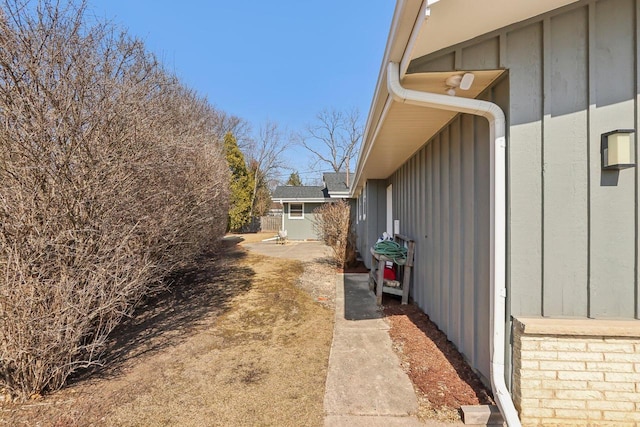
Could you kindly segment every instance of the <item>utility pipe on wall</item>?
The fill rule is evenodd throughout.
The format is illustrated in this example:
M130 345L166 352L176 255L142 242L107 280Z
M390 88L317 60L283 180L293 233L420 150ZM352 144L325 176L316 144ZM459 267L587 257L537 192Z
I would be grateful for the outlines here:
M506 261L506 168L505 114L497 104L486 101L418 91L404 88L400 82L400 67L398 63L390 62L387 68L387 89L394 101L424 107L470 114L484 117L489 121L490 129L490 268L491 318L490 322L491 332L490 373L492 389L499 408L508 426L513 427L522 426L505 382L505 364L504 357L506 302L506 281L505 277Z
M281 225L281 231L284 231L285 229L284 223L285 221L284 217L285 213L284 203L281 199L279 202L282 207Z

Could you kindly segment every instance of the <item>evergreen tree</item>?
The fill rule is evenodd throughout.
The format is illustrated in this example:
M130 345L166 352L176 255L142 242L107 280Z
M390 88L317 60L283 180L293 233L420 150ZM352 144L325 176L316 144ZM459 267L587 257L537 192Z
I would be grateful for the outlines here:
M247 169L244 157L238 146L236 138L231 133L227 133L224 138L224 145L226 157L232 175L230 186L230 202L228 227L230 231L238 231L241 227L249 222L251 214L252 194L254 183L251 175Z
M291 173L285 185L297 186L301 186L303 185L300 177L297 171L293 171L295 172Z

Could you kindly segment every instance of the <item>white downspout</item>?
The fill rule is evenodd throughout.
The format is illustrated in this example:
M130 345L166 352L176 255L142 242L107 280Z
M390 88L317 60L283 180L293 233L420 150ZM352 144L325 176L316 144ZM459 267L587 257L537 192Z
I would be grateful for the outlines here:
M506 266L506 165L505 116L499 105L486 101L411 90L402 87L400 81L400 68L398 63L390 62L387 68L387 86L389 93L395 101L413 105L470 114L484 117L489 121L491 142L490 147L490 269L491 311L490 327L491 367L490 372L492 389L498 406L509 427L520 427L521 423L505 382L505 364L504 357L506 302L505 270Z
M285 212L284 205L282 200L279 201L279 202L282 207L281 227L281 231L284 231L284 226L285 220L284 215L285 217Z

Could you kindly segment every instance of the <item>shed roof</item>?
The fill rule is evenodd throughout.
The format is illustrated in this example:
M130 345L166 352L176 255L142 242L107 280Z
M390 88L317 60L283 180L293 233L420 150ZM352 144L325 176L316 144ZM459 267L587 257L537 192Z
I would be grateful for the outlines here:
M323 202L330 196L323 186L294 186L288 185L286 186L277 186L272 195L272 199L278 201L284 201L288 202L293 201Z

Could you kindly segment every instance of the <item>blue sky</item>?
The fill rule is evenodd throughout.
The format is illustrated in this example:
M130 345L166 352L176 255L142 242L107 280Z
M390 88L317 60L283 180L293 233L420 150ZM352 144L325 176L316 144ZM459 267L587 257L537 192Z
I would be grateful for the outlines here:
M274 121L289 132L300 131L322 108L359 109L364 123L370 106L395 4L395 0L282 0L260 1L216 0L89 0L90 11L123 27L146 42L148 49L155 53L169 69L174 71L185 84L207 97L210 103L222 110L241 117L250 122L255 132L265 120ZM305 153L293 149L290 155L305 179L314 178L306 169Z

